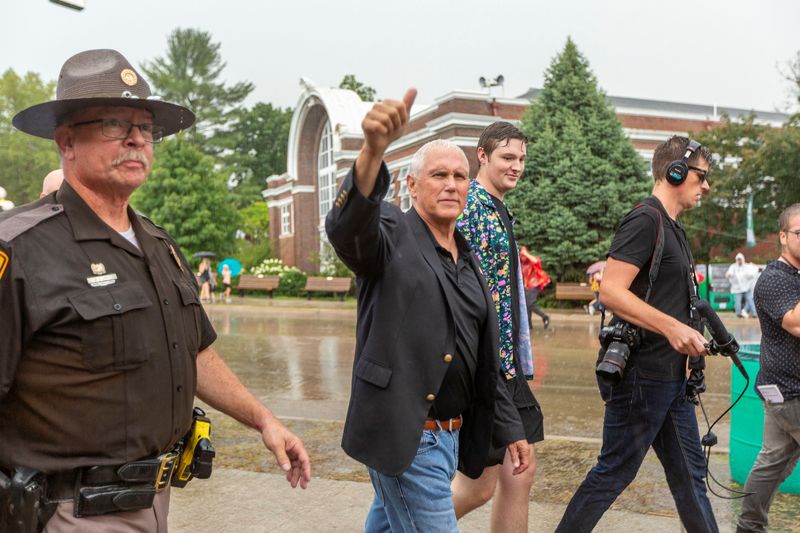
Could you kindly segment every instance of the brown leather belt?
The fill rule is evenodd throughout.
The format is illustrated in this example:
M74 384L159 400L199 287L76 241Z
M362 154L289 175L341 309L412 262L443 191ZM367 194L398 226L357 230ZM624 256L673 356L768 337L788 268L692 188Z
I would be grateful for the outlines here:
M446 420L437 420L430 418L425 419L424 426L424 430L432 430L434 431L439 430L454 431L459 429L462 425L462 416Z

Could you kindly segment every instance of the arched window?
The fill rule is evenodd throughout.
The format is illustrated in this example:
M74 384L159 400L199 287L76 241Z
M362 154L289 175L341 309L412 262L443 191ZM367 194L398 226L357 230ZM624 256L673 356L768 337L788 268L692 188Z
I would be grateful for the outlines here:
M412 204L409 190L408 190L406 178L410 170L410 165L406 165L400 169L398 179L400 186L398 195L400 200L399 205L403 212L407 211L411 208Z
M333 136L329 121L326 121L320 139L318 158L318 185L319 205L320 225L324 224L324 219L328 212L332 207L336 190L336 166L334 162Z

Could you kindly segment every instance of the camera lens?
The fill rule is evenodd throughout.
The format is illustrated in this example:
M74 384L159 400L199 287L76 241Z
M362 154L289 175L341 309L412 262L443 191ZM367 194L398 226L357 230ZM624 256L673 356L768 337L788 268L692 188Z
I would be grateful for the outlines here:
M596 368L596 373L604 383L610 386L616 385L621 381L628 357L630 352L629 348L626 344L615 341L610 343L602 359L598 364Z

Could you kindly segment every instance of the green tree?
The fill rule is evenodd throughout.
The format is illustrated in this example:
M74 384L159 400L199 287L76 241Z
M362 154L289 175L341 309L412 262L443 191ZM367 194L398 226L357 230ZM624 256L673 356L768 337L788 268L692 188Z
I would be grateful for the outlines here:
M754 226L757 235L763 235L773 229L776 216L775 202L777 191L771 178L765 178L767 174L756 156L764 146L770 127L757 124L753 115L743 119L732 120L729 116L723 116L719 127L697 134L696 139L712 151L715 156L716 163L708 178L712 188L710 193L699 208L688 211L683 217L684 226L690 239L695 259L702 262L712 261L711 254L728 256L731 250L744 244L746 236L746 211L749 195L754 192Z
M184 139L177 137L159 144L151 176L132 198L131 203L156 223L162 225L179 244L187 256L199 251L212 251L221 256L231 254L236 248L234 238L240 219L239 214L230 202L224 175L215 167L213 158L204 154Z
M239 108L244 100L252 91L254 87L250 82L239 82L227 87L219 78L226 65L221 56L219 43L213 42L210 33L195 29L184 29L178 28L169 35L166 55L140 65L154 88L154 92L168 101L186 106L196 114L198 120L190 131L190 140L207 153L216 153L221 150L227 130L238 118Z
M773 179L762 178L762 182L769 187L767 197L773 199L773 203L781 210L791 204L800 202L800 115L781 129L770 129L764 135L764 144L755 156L752 166L760 168L761 176L768 176ZM776 217L769 221L764 221L763 227L768 231L775 231L776 227Z
M746 212L748 199L752 194L754 230L757 239L763 239L776 231L776 221L781 209L793 203L800 202L800 127L793 118L780 129L757 123L754 115L741 119L734 119L724 116L719 127L697 135L697 139L714 153L716 164L709 177L712 188L711 193L700 208L689 211L683 220L697 260L709 262L718 256L729 256L732 250L746 243Z
M241 229L245 237L237 240L237 250L235 255L241 262L245 268L250 268L262 262L271 256L271 250L269 236L269 210L264 200L257 200L239 211L241 218Z
M291 108L282 109L267 103L257 103L251 109L242 111L239 120L232 129L230 153L226 158L234 177L232 181L234 186L232 190L237 205L243 207L261 199L261 191L266 188L266 177L285 172L289 132L292 114Z
M365 85L361 82L352 74L348 74L343 77L339 85L339 88L352 90L358 94L362 101L367 102L371 102L376 101L376 91L373 87Z
M19 205L35 200L41 190L42 179L50 171L60 166L58 151L52 141L35 137L16 130L11 123L13 116L19 111L32 105L51 100L54 96L55 82L43 81L37 73L29 72L21 77L11 69L7 69L0 77L0 185L6 189L8 199Z
M788 61L781 70L782 75L791 85L790 93L795 106L800 103L800 51L798 51L792 60ZM800 116L800 111L793 116L796 121Z
M587 61L580 53L572 40L568 39L562 52L555 57L545 74L544 86L522 118L521 130L529 137L526 167L521 181L507 197L508 203L520 223L516 231L518 243L524 244L541 257L546 268L560 280L575 280L584 278L583 268L606 255L616 226L622 216L647 194L653 183L645 175L645 164L626 137L612 107L600 89Z
M269 241L269 211L265 201L257 201L240 210L242 222L241 228L245 235L244 239L253 242Z

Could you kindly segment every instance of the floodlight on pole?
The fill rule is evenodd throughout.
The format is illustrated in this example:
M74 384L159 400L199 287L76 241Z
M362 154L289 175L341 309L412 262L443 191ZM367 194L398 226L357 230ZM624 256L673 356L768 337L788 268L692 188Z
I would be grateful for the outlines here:
M49 0L53 3L75 10L80 11L84 9L85 5L85 0Z
M491 92L491 87L495 87L497 86L504 87L504 76L501 74L496 77L492 78L488 78L481 76L478 81L481 87L485 89L489 92Z

